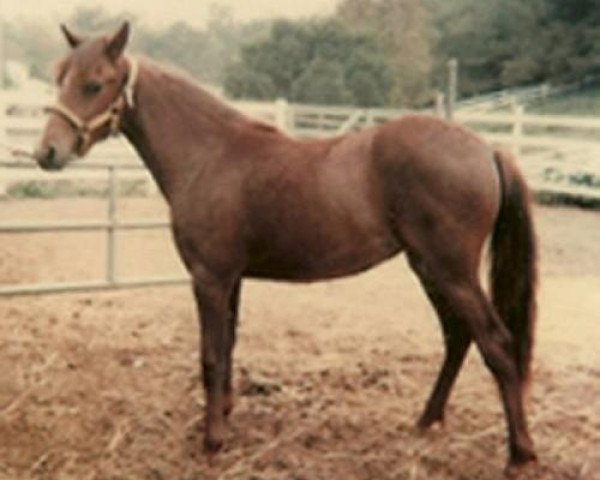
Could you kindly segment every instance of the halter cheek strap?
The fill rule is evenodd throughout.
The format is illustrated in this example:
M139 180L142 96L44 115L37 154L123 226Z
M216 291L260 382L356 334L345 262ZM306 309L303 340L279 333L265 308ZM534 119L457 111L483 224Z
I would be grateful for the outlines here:
M72 126L76 133L78 140L77 153L82 154L90 147L92 140L92 134L97 130L108 124L111 136L118 134L120 129L121 117L126 107L134 108L134 89L138 74L138 64L136 60L127 56L127 61L129 65L129 71L127 75L127 79L119 94L106 110L100 113L88 120L83 120L74 112L63 104L59 103L45 108L45 112L59 114Z

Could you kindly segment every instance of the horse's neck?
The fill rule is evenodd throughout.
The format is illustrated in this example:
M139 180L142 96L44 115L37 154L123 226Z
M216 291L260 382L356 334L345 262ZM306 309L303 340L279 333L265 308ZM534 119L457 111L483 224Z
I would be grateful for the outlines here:
M152 173L159 187L168 200L187 183L197 170L210 161L216 160L225 146L228 134L239 114L210 96L188 81L146 63L141 65L135 87L135 106L125 115L123 132L136 149Z

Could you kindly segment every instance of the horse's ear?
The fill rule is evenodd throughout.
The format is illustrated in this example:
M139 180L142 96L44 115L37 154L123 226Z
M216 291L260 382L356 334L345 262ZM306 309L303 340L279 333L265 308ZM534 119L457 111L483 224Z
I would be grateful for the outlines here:
M121 26L117 32L109 39L105 49L107 56L112 60L116 60L122 53L127 43L129 36L129 24L126 20Z
M75 48L83 42L83 38L73 33L67 28L65 24L61 24L60 27L67 41L71 48Z

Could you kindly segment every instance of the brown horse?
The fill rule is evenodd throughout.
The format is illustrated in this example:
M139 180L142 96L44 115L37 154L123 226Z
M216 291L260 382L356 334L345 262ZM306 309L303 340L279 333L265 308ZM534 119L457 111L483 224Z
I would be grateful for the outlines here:
M526 425L522 395L529 376L535 312L536 248L527 187L512 160L460 127L426 116L408 116L371 129L334 138L308 141L293 139L274 128L249 119L214 98L184 76L166 70L146 60L139 63L123 54L130 28L125 23L114 35L84 40L62 27L72 51L59 65L57 78L59 89L58 105L50 108L50 116L35 156L44 169L62 168L74 155L81 156L112 131L121 130L140 154L169 204L176 246L193 280L201 327L201 366L206 397L205 447L213 452L222 446L227 417L233 407L231 369L242 277L297 281L312 281L355 274L404 251L436 310L444 333L446 355L436 385L418 423L422 429L443 420L446 401L473 339L497 383L508 424L509 466L512 470L537 458ZM478 271L486 238L491 237L491 301L482 290Z

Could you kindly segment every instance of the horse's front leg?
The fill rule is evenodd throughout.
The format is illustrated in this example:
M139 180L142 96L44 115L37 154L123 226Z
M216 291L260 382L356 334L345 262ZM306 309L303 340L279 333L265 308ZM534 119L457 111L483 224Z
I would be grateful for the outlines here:
M206 398L205 415L205 435L204 444L207 451L214 452L220 449L223 443L225 434L225 413L227 409L228 370L231 361L230 332L230 324L233 316L230 306L230 301L236 281L224 281L208 275L194 275L194 290L199 312L201 331L201 361L202 379Z
M229 416L233 409L234 405L234 395L232 375L233 365L233 350L235 346L237 325L239 312L239 305L241 289L241 279L234 283L234 286L229 299L230 316L228 324L226 360L226 369L224 390L225 394L224 403L224 412L225 416Z

